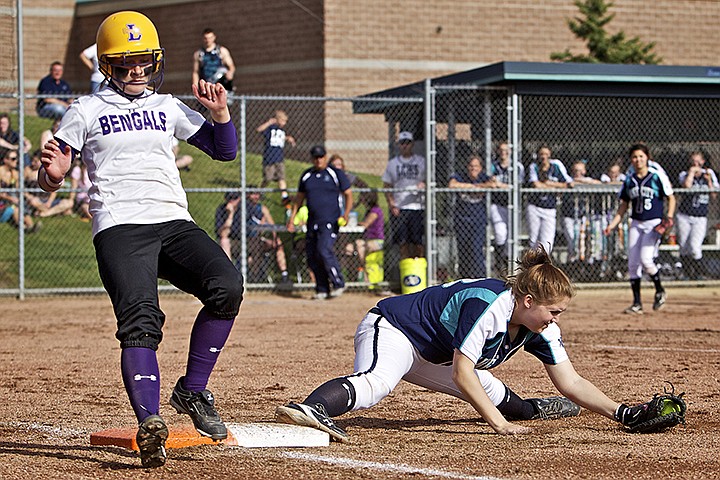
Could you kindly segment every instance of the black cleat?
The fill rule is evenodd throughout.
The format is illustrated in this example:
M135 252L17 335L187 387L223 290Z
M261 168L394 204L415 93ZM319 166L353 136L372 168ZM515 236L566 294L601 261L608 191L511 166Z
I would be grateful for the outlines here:
M164 465L167 457L165 447L165 443L168 437L169 431L163 419L158 415L151 415L141 422L136 437L136 442L138 446L142 465L145 468L156 468Z
M193 422L194 426L199 433L214 440L223 440L227 438L227 429L214 407L214 398L212 393L208 390L204 390L200 392L193 392L186 390L182 387L183 376L178 381L172 393L170 400L170 404L175 408L178 413L189 415Z
M310 405L290 402L288 405L277 407L276 412L276 418L278 422L310 427L323 431L329 434L333 440L340 442L348 442L348 436L346 432L335 424L332 419L328 416L323 405L320 404Z
M537 419L542 419L547 420L580 415L579 414L582 408L567 398L556 396L557 397L539 398L531 398L527 400L533 403L538 413L530 419L534 420Z

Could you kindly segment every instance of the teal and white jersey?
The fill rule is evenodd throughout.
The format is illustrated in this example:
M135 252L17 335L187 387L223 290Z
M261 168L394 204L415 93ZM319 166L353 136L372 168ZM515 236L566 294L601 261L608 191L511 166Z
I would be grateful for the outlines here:
M522 347L546 364L557 364L565 361L568 357L562 342L560 329L555 323L551 324L540 334L534 333L521 326L518 335L511 340L508 333L508 327L515 305L515 298L504 282L497 279L467 279L428 288L418 293L387 298L378 303L377 308L384 317L407 337L425 360L437 364L451 364L455 348L475 362L478 369L490 369L506 361Z

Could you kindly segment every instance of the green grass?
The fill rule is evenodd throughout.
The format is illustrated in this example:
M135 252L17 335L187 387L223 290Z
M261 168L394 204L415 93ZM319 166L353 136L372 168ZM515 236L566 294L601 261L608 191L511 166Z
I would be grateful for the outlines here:
M43 225L39 232L25 235L25 289L42 288L98 288L102 286L97 270L91 236L91 227L89 223L80 221L77 217L66 216L42 219ZM220 162L214 161L190 145L181 143L181 152L192 155L195 159L189 172L180 172L185 188L237 189L240 184L240 161ZM18 231L9 224L0 224L0 289L18 288ZM190 212L196 222L214 238L214 221L215 209L223 200L223 192L192 192L188 194ZM37 148L41 132L50 127L51 121L34 117L26 117L26 135L33 143L33 148ZM286 158L286 174L290 189L295 190L300 173L308 168L310 164ZM284 221L285 210L280 201L280 192L271 192L265 195L264 200L277 223ZM261 178L261 156L248 153L247 164L247 182L259 185ZM363 179L373 188L382 188L382 182L378 176L362 175ZM380 195L382 203L385 197Z

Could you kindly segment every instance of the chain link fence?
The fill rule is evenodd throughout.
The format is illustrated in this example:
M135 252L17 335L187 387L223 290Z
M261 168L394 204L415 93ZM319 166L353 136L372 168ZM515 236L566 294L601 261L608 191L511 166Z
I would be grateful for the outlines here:
M219 242L228 202L236 202L239 218L230 231L228 253L245 276L248 288L287 292L313 288L314 282L305 258L302 225L294 235L286 230L290 199L295 195L300 174L311 166L309 152L312 145L324 144L329 156L338 155L353 180L354 211L349 225L341 228L335 249L349 288L402 291L401 263L408 254L400 244L399 221L387 202L408 191L422 199L423 254L427 260L426 279L428 284L469 277L504 275L512 271L513 259L532 243L543 243L576 282L615 283L627 279L627 221L609 237L602 233L617 208L618 177L628 172L628 147L639 140L649 144L654 158L665 169L680 203L703 194L710 207L703 248L703 280L720 278L719 212L714 192L681 188L678 175L687 169L690 152L701 151L707 160L706 168L714 168L720 153L718 125L713 120L718 100L699 98L676 99L551 96L517 96L509 89L460 86L431 86L428 81L424 92L413 98L352 97L348 98L233 96L231 109L240 139L238 162L215 162L182 141L177 148L177 161L194 220ZM17 170L16 181L3 181L0 192L5 221L0 224L0 293L10 295L101 292L88 219L84 209L83 171L79 165L55 199L50 199L32 183L33 158L54 121L8 109L8 127L16 132L21 121L26 142L21 164L29 170L26 183ZM399 154L398 136L403 130L413 133L412 153L426 161L422 181L411 187L399 188L382 180L389 160ZM659 248L657 260L664 279L684 281L691 276L680 255L674 231ZM376 203L385 221L384 244L367 237L359 225ZM268 151L271 147L282 150L282 163ZM200 108L192 97L179 97L192 107ZM32 104L38 97L29 95L25 104Z

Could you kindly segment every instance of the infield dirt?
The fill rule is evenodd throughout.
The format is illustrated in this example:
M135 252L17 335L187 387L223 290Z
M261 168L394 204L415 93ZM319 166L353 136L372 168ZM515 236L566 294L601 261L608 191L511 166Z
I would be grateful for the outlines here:
M184 479L189 478L302 479L459 478L548 479L581 478L614 479L720 478L720 288L669 289L668 305L660 312L631 317L621 312L630 302L629 288L614 290L580 291L560 321L564 340L576 370L616 400L632 404L647 400L671 381L688 402L687 424L659 434L633 435L624 432L615 422L585 410L577 417L553 421L533 421L534 434L502 438L479 420L469 404L403 382L390 396L374 408L341 416L336 422L350 433L351 443L311 449L246 449L213 444L170 451L166 467L143 471L134 452L115 447L91 447L88 436L94 431L135 425L119 372L120 348L114 337L115 319L106 296L16 299L0 298L0 478ZM337 300L316 301L249 292L209 387L216 395L218 408L225 421L238 423L272 421L275 407L290 400L302 400L315 386L335 376L352 372L354 330L364 314L378 298L352 292ZM164 340L159 349L163 403L161 412L170 425L189 424L188 418L177 415L167 402L176 378L183 374L190 328L200 305L193 298L179 294L162 296L161 304L167 315ZM492 372L523 397L557 395L540 362L522 351Z

